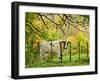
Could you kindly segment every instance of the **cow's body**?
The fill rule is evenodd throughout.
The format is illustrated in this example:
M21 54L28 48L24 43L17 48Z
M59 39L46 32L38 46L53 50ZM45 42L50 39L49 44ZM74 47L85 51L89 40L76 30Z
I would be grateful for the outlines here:
M48 54L55 53L56 53L59 59L61 56L61 49L62 49L60 45L61 44L63 48L63 49L67 49L67 42L65 41L48 41L50 42L41 43L40 46L40 58L42 59L46 56L48 56Z

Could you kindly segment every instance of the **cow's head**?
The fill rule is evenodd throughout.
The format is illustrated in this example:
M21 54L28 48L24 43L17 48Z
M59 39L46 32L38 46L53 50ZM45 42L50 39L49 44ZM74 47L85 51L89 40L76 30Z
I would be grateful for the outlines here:
M62 41L63 47L63 49L67 49L68 45L66 41Z

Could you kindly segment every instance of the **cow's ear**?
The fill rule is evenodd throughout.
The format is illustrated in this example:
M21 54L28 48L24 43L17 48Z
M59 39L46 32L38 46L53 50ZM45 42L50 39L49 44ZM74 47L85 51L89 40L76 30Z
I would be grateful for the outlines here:
M52 45L52 43L49 44Z
M51 46L51 43L50 44Z

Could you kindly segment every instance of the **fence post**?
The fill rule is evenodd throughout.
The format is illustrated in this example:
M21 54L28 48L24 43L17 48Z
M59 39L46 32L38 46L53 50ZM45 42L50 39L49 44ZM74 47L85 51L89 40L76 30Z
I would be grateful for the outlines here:
M40 55L40 42L37 42L38 46L38 52Z
M87 58L89 58L89 56L88 53L89 55L88 48L88 42L86 42L87 48Z
M38 49L39 59L40 59L40 42L37 42L37 49ZM40 60L39 61L40 61Z
M53 55L52 50L52 46L53 46L51 41L51 61L52 59L52 53Z
M69 42L70 46L70 63L71 61L71 42Z
M62 63L62 42L60 42L60 57Z
M79 62L80 60L80 42L78 42L78 46L79 54Z

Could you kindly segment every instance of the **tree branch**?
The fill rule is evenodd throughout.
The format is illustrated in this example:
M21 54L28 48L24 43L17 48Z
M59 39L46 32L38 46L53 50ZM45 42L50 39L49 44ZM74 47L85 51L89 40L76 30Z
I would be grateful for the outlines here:
M40 16L42 15L38 13L38 14L40 17L43 23L46 27L48 30L49 28L46 24L42 16Z
M31 21L27 20L25 20L29 23L30 23L32 27L40 33L42 32L36 28L32 23Z
M63 22L63 26L65 24L66 26L66 18L65 20L58 14L57 14L61 19Z
M43 16L53 23L57 25L61 25L59 24L58 24L51 20L51 19L44 15L40 15Z
M58 24L51 20L51 19L44 15L41 15L45 17L50 21L58 26L59 26L59 27L63 33L64 34L65 34L64 30L60 27L60 24Z
M90 33L88 31L84 31L78 28L76 28L78 27L72 24L74 22L72 21L68 18L69 17L64 14L63 15L67 18L65 19L68 19L67 23L71 25L75 28L82 32ZM70 22L69 23L69 21L70 21Z
M37 35L41 36L36 32L33 30L35 29L32 29L30 25L26 23L26 27L27 26L35 33L37 33Z

